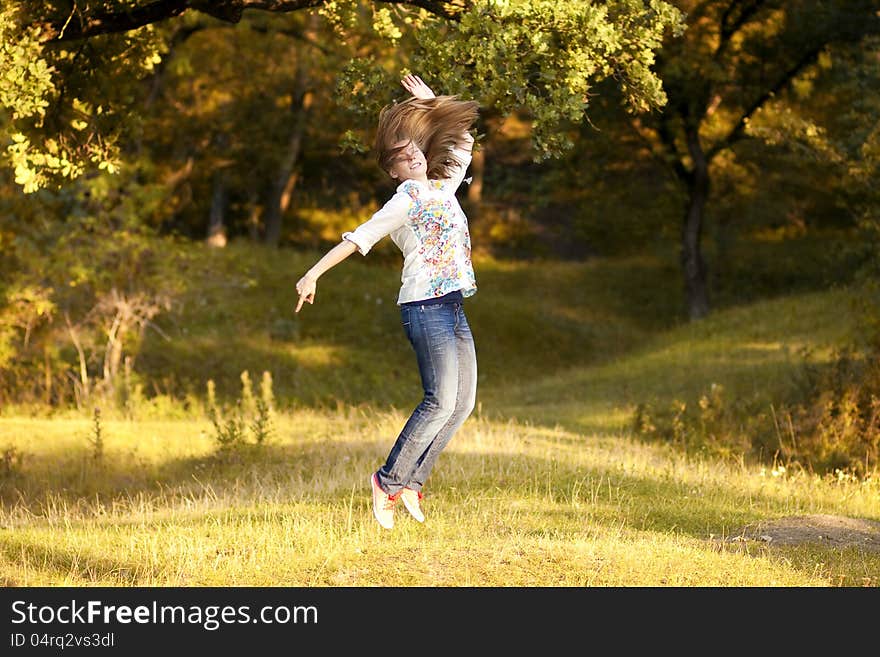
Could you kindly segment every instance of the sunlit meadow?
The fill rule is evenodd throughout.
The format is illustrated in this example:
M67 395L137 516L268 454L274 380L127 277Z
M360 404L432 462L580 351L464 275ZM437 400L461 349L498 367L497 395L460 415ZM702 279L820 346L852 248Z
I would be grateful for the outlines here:
M204 288L202 296L226 313L224 322L196 314L164 331L172 342L145 345L144 366L190 375L192 404L184 408L161 395L130 412L30 414L24 409L7 409L0 418L0 447L5 453L0 484L0 580L7 586L726 586L880 586L880 552L818 544L783 546L744 538L745 527L790 516L821 513L880 521L880 481L820 475L780 462L757 462L640 439L632 430L633 409L640 400L672 401L720 383L733 398L765 394L768 404L796 380L800 349L810 345L813 360L828 359L831 347L847 339L846 291L807 292L723 308L699 325L677 324L670 316L654 323L611 291L629 277L650 285L651 260L534 267L482 262L483 296L468 303L481 361L481 386L476 411L443 454L425 490L426 523L418 524L400 507L393 531L382 530L371 516L368 477L382 462L418 395L417 378L401 333L390 333L370 351L383 330L396 330L392 309L370 300L359 262L325 286L310 316L293 319L283 335L253 329L255 309L286 293L279 262L253 262L254 296L225 306L217 289ZM215 380L229 403L244 368L258 381L261 363L274 376L277 400L265 442L222 451L202 406L204 385ZM223 354L198 366L185 360L187 344L216 350L225 339ZM338 296L350 297L348 321L335 317ZM638 292L661 308L668 288ZM394 271L377 273L392 291ZM309 381L318 388L311 398L300 392ZM566 281L564 290L550 286L549 279ZM556 292L531 295L545 285ZM296 376L281 371L293 363Z

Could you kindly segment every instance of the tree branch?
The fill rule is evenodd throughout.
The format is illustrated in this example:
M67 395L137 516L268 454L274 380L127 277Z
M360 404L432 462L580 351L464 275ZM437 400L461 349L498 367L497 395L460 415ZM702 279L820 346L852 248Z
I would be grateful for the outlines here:
M784 70L774 84L758 95L742 114L736 123L724 138L717 142L706 154L709 161L719 152L730 146L742 137L749 119L773 96L788 87L797 75L816 62L822 51L833 43L856 42L868 35L880 33L880 13L870 9L872 2L866 2L857 7L847 6L848 11L843 14L827 32L820 32L817 39L788 69ZM764 0L753 0L752 4L743 9L743 14L759 9ZM736 25L739 19L730 24Z
M823 42L815 45L803 54L793 65L783 72L776 82L759 95L748 107L734 126L723 139L716 143L707 153L707 157L710 161L718 152L727 148L742 137L747 123L757 110L761 108L768 100L788 86L795 77L806 68L817 60L818 56L829 43Z
M189 8L190 0L155 0L147 5L125 10L120 10L113 12L93 12L83 11L77 12L77 20L66 23L59 19L43 23L42 42L64 42L85 39L103 34L123 32L135 29L170 18L182 15Z
M685 169L681 161L681 157L676 148L668 129L665 125L665 121L661 121L664 125L665 133L661 136L661 128L651 128L643 124L639 116L626 123L645 146L653 159L660 165L662 170L671 174L671 179L677 183L686 182L689 174ZM672 170L668 170L671 162Z
M271 30L267 27L262 25L251 25L250 29L255 32L262 34L276 33L284 35L300 41L326 55L331 54L332 50L324 46L317 40L308 36L298 29L288 28L283 28L275 30Z
M471 2L468 0L459 0L458 2L425 0L377 0L375 1L387 4L406 5L416 6L444 19L456 21L464 11L470 8Z
M41 22L43 42L65 42L91 38L99 35L126 32L171 18L178 17L191 10L203 13L225 22L236 23L240 21L244 11L249 9L280 13L287 13L317 7L325 4L327 0L153 0L146 4L132 8L120 8L110 11L78 11L74 20L67 14ZM454 20L471 5L469 0L375 0L379 2L417 7L445 19Z
M685 184L689 184L692 177L692 172L685 167L682 156L677 147L674 133L670 125L671 117L665 116L661 116L658 123L657 132L662 144L664 145L668 153L676 176Z
M719 44L714 55L716 61L720 60L732 38L765 4L765 0L751 0L744 8L743 6L734 19L733 17L736 9L740 8L741 1L732 2L723 13L719 21L720 31L720 35Z

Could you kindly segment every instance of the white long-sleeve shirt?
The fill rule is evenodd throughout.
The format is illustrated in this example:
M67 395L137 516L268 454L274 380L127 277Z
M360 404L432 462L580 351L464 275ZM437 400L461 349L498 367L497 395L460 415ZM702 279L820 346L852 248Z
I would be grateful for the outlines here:
M455 195L471 160L471 151L456 148L452 154L463 164L455 168L453 176L443 180L429 180L427 184L414 180L406 180L398 186L394 195L372 217L352 231L343 233L342 238L355 244L362 255L366 255L377 242L388 234L400 249L404 258L398 304L436 298L457 290L465 297L473 295L477 288L471 258L471 244L466 217Z

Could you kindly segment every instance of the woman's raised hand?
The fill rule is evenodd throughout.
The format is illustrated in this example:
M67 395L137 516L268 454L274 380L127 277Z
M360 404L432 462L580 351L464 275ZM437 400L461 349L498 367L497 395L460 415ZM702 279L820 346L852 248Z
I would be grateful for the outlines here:
M414 96L419 99L427 99L434 98L435 94L427 84L418 76L410 74L404 77L401 81L402 86Z

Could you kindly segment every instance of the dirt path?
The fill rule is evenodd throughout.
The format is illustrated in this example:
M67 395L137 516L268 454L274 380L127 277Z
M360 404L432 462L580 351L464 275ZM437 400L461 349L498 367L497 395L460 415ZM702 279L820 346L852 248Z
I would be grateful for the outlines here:
M858 547L868 551L880 552L880 522L834 515L817 514L813 515L794 516L771 521L755 523L744 528L742 532L731 540L737 541L748 540L762 541L770 545L779 545L820 544L833 547Z

